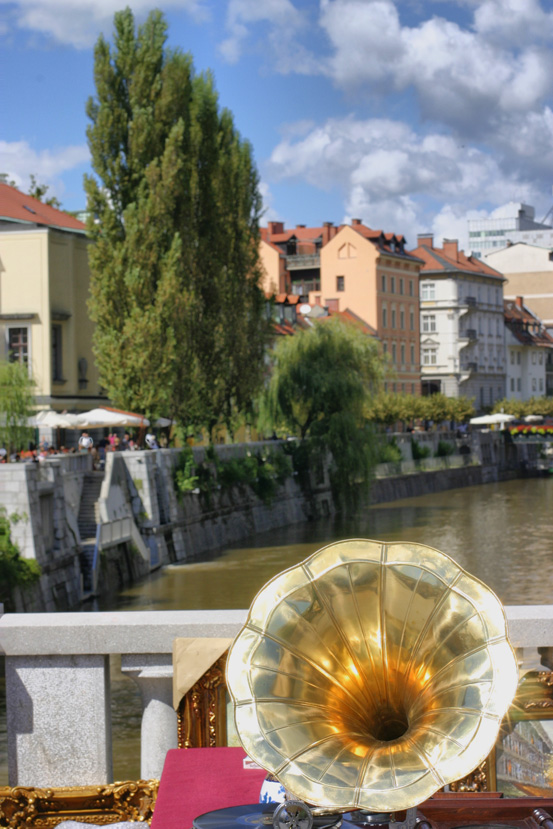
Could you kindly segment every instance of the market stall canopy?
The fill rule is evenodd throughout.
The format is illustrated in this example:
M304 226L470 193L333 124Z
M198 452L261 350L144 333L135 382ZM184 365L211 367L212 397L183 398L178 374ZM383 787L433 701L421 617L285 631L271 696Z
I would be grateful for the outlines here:
M516 419L514 415L500 412L498 413L471 418L469 421L471 425L480 425L484 426L493 425L502 425Z
M525 422L530 423L543 421L543 416L539 415L528 415L523 418Z

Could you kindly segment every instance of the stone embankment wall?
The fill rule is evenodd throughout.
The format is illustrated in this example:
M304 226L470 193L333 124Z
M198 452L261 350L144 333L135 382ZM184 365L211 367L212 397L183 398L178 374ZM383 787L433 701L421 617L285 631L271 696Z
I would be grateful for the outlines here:
M177 498L173 481L181 450L164 450L109 454L96 511L99 526L94 551L94 594L121 588L165 564L192 561L262 531L332 514L334 510L327 468L311 475L311 491L305 494L293 475L280 487L271 505L264 504L247 486L212 491L209 495L191 491ZM78 525L79 508L87 490L82 481L90 469L90 455L73 455L36 464L0 465L0 502L8 513L21 516L12 529L12 538L26 558L36 558L42 569L41 583L15 596L18 611L64 610L77 606L84 596L82 569L86 557ZM405 461L381 470L371 489L371 503L380 503L520 475L520 460L497 433L473 435L470 457L443 460L444 468L434 468L443 461L435 457L422 462L422 470L409 456L410 436L399 436ZM216 447L221 459L275 449L277 442ZM442 435L430 433L419 437L432 447ZM531 447L525 449L525 466L531 465ZM193 449L197 461L204 460L204 449Z

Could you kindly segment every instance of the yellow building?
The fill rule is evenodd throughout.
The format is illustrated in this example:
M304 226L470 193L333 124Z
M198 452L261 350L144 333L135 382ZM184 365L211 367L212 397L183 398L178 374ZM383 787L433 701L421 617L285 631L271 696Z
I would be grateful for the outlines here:
M85 225L74 217L41 202L0 181L0 358L27 364L35 385L36 401L40 408L86 410L106 402L106 397L102 394L92 352L93 324L89 317L87 306L90 278L87 254L88 241L85 235Z

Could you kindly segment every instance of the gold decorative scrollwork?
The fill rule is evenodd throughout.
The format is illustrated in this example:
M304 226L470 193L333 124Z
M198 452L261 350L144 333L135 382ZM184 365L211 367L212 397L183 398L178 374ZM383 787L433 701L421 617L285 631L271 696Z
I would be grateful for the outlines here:
M225 746L227 741L226 716L226 693L225 670L228 653L226 651L199 680L182 699L177 710L178 748Z
M494 790L495 785L491 786L491 758L487 758L484 762L479 765L475 770L465 777L459 780L454 782L449 785L449 790L453 792L484 792Z
M52 829L65 820L72 820L99 825L105 825L121 821L134 821L148 824L151 820L159 785L158 780L118 782L103 786L69 787L58 788L0 787L0 827L11 829Z

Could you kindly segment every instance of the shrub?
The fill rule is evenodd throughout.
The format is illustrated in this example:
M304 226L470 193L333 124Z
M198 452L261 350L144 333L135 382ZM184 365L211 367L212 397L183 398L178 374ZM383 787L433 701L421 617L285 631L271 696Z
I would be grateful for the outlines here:
M427 446L421 446L416 440L412 439L411 441L412 455L414 460L421 460L430 456L431 454L431 449Z
M446 457L454 454L456 446L448 441L440 440L437 449L435 453L435 457Z
M13 610L13 602L12 595L14 587L27 587L37 582L40 578L41 570L37 562L33 559L26 559L21 556L19 549L11 540L11 524L4 510L0 509L0 594L4 597L7 610Z
M403 458L401 450L394 437L387 443L381 444L378 448L377 458L376 463L397 463L401 462Z

